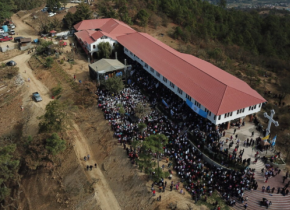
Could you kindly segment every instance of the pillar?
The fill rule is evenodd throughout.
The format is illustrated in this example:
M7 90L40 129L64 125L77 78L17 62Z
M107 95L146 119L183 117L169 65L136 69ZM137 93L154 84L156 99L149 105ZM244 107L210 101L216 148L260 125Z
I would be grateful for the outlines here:
M229 121L227 122L227 126L226 130L230 129L230 125L231 121Z
M253 120L253 114L249 115L250 122L254 121Z

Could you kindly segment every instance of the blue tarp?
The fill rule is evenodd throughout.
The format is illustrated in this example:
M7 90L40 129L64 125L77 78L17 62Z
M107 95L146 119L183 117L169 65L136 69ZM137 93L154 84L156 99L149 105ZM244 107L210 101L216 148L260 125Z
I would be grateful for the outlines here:
M186 99L186 104L195 112L201 116L205 118L207 118L207 112L206 112L202 110L191 102L190 100Z

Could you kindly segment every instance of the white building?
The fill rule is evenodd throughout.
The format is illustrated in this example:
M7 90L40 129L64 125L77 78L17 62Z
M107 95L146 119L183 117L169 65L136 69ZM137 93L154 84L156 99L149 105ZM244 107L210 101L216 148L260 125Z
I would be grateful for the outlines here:
M231 120L239 119L241 120L246 116L250 115L250 117L261 110L262 104L266 100L245 82L213 65L192 55L184 54L177 51L151 36L145 33L139 33L124 24L112 19L100 19L96 20L87 20L96 22L88 22L83 24L84 20L75 26L76 31L84 28L93 41L88 40L79 32L80 35L75 34L83 43L87 43L87 50L91 53L95 52L97 44L104 40L109 40L111 44L120 43L124 48L124 53L129 57L143 66L143 68L187 103L194 111L203 116L216 125L228 122L228 127ZM115 23L120 28L116 31ZM92 31L93 26L98 31ZM108 30L109 27L114 30ZM113 35L112 31L115 31Z
M117 36L123 35L137 32L131 28L127 25L117 20L110 18L107 19L98 19L86 20L82 21L74 26L74 27L78 32L75 33L79 43L87 54L88 54L93 61L94 55L98 50L98 45L102 42L108 42L111 46L113 50L117 42Z

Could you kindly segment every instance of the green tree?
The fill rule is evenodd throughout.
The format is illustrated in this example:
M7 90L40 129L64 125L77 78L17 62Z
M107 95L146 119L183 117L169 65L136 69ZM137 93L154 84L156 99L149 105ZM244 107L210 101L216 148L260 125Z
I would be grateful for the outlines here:
M146 149L151 151L152 153L156 153L157 155L157 165L158 169L160 169L159 162L160 154L163 153L164 153L163 146L167 144L168 142L168 138L163 134L154 134L156 135L151 135L144 140L143 145ZM155 177L158 181L164 175L160 173L160 170L157 170L157 173L155 173Z
M251 85L252 83L252 82L258 75L257 71L251 68L251 66L248 66L246 72L245 72L248 77L248 78L250 82Z
M77 107L73 106L71 101L67 101L61 102L59 100L55 100L50 102L49 102L47 106L46 107L46 112L43 116L39 117L40 121L39 126L39 132L57 132L65 130L67 127L71 122L72 110L73 112L76 108Z
M66 148L66 144L65 140L61 139L56 133L53 133L51 136L51 137L46 140L46 144L45 148L53 155L55 155L65 150Z
M16 160L13 155L16 149L16 145L15 144L11 144L9 145L0 147L0 201L2 201L10 193L10 189L7 187L8 183L6 182L13 180L14 177L19 165L19 160Z
M148 126L144 123L140 123L139 122L138 127L139 132L141 132Z
M227 2L226 0L220 0L218 5L223 8L226 8Z
M61 3L60 0L47 0L46 5L48 7L48 11L55 11L53 12L57 11L57 9L61 7Z
M13 11L16 7L13 0L0 0L0 22L2 23L7 19L8 19L12 16L13 12Z
M147 10L142 9L137 13L136 18L136 20L138 20L140 26L145 27L147 26L149 18L149 14L145 11Z
M39 44L36 48L36 53L38 54L42 54L48 51L50 46L54 43L51 41L47 41L40 39L40 43Z
M54 61L54 59L52 57L48 57L46 58L45 67L50 68L51 68Z
M89 4L84 3L80 3L76 8L77 9L75 13L73 14L70 12L68 12L65 16L63 20L65 28L71 29L73 25L78 24L76 23L80 22L84 20L87 20L92 19L92 12L90 7Z
M115 77L117 76L109 78L104 82L104 84L105 88L111 93L117 93L117 94L122 90L124 89L124 84L121 77Z
M100 42L102 43L98 44L98 57L101 58L110 58L110 57L112 53L112 47L109 42Z

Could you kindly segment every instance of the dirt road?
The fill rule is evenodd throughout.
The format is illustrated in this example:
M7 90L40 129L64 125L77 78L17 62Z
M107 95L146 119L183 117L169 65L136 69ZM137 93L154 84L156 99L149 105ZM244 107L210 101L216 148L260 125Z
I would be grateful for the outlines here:
M49 93L49 89L40 81L34 76L34 73L27 63L31 55L31 54L24 53L24 54L17 56L12 59L17 63L17 65L20 69L20 74L25 81L24 87L22 87L27 89L23 96L23 100L24 112L28 112L27 122L24 128L24 135L33 135L37 134L39 121L37 117L44 114L46 105L52 100ZM95 192L96 205L99 205L100 208L104 210L120 210L121 208L114 194L110 188L99 166L91 171L87 171L87 175L88 179L93 180L98 180L94 186ZM71 133L75 140L75 144L74 148L77 156L79 160L79 162L85 170L87 164L93 165L98 162L91 158L89 162L82 161L84 156L90 154L92 156L93 152L90 147L88 141L84 136L78 126L74 122L73 126L74 130L68 133ZM15 14L12 18L18 29L21 35L32 35L35 33L32 28L21 21ZM36 103L31 97L33 92L39 92L43 100L44 101ZM17 111L21 111L20 107ZM28 80L29 77L30 83Z
M18 36L31 36L29 37L34 36L32 37L38 36L37 32L30 26L22 22L23 17L24 18L27 16L22 17L22 19L21 19L15 14L12 16L12 20L16 26L15 31L17 35L18 32Z
M93 179L98 180L94 186L95 193L95 197L97 201L97 203L102 210L120 210L121 208L114 194L110 188L105 177L104 176L101 170L101 166L99 165L98 164L97 169L93 167L92 171L87 171L86 174L88 178L92 180ZM93 165L98 162L94 159L92 157L93 152L87 140L82 133L79 128L78 125L74 124L73 126L75 130L74 133L73 138L74 136L75 142L74 149L78 158L79 162L85 170L86 166L89 165ZM84 156L88 156L86 155L90 154L90 160L88 161L84 161Z
M24 85L20 88L27 88L23 95L23 102L22 106L24 107L24 111L27 113L27 117L26 122L24 126L24 135L33 135L37 134L38 130L38 126L39 120L36 118L44 114L46 105L52 100L49 94L49 89L45 85L35 78L34 74L31 68L29 67L28 62L32 54L25 53L20 55L13 58L19 68L19 72L21 76L25 81ZM42 102L35 102L32 98L32 92L39 92L43 100ZM19 106L19 110L15 111L21 111L21 109ZM29 78L30 82L27 82ZM4 63L8 61L7 59Z

